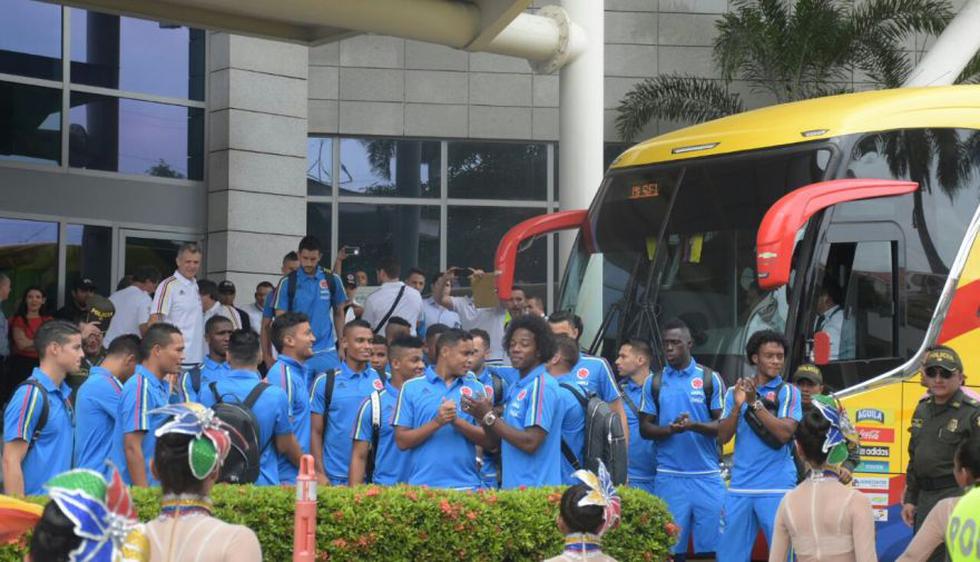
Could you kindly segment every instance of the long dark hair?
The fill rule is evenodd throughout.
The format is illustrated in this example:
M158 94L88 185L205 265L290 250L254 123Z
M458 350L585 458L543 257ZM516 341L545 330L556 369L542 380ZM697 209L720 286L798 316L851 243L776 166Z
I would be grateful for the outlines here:
M46 311L47 304L46 300L48 295L47 294L43 287L36 285L32 285L24 291L19 303L15 316L21 317L22 319L27 320L27 303L26 305L27 295L32 291L40 292L45 301L39 310L39 316L44 316Z

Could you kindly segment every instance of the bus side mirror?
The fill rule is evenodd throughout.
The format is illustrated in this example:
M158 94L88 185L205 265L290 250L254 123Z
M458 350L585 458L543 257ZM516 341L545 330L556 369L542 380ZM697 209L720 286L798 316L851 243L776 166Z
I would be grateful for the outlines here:
M819 365L825 365L829 363L830 359L830 350L831 344L830 335L824 331L819 331L814 334L813 341L813 348L814 364Z

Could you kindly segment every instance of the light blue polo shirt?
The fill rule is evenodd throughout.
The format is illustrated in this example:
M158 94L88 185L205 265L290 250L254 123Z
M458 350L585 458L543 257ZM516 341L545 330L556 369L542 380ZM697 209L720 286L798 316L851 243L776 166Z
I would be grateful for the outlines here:
M547 373L544 365L540 365L509 388L503 415L504 421L516 429L523 430L538 426L548 434L534 454L525 453L505 440L500 441L503 471L502 488L506 489L524 486L532 487L560 485L562 481L561 458L561 437L564 414L560 392L561 388L556 378Z
M722 398L725 394L725 385L718 372L712 375L713 386L710 408L703 387L703 369L692 359L687 367L679 371L667 365L663 372L659 399L661 411L657 411L652 392L654 376L650 376L644 384L640 408L643 413L656 416L658 426L667 427L682 413L688 413L692 422L707 423L712 421L710 410L723 410ZM692 431L685 431L656 442L657 470L667 474L701 475L719 473L719 459L715 438Z
M77 424L75 442L74 467L90 469L109 477L111 472L105 461L110 458L115 424L124 385L104 367L96 366L91 369L89 376L76 392L75 409Z
M324 416L324 424L323 463L328 477L333 481L347 482L352 448L352 441L351 437L359 408L364 399L372 392L384 388L384 383L378 374L368 364L362 372L354 372L345 362L341 366L335 378L329 411L325 415L325 389L327 374L321 374L315 380L310 397L311 413Z
M568 374L559 377L559 382L574 384L586 389L590 393L596 395L604 401L610 403L620 399L619 391L612 371L605 359L582 354L579 361Z
M292 358L284 355L279 355L277 360L270 368L266 376L267 382L282 389L286 394L289 405L289 419L292 430L298 441L303 454L309 453L310 445L311 422L310 405L305 369L299 362ZM291 463L288 458L282 455L278 455L279 476L281 483L295 484L299 469Z
M797 474L792 455L793 440L778 449L774 449L765 444L755 433L745 419L744 414L749 405L743 404L738 419L731 480L729 492L735 494L753 494L782 493L794 488L796 484ZM802 417L801 397L797 388L791 384L783 384L782 377L778 376L757 390L758 397L776 401L777 390L782 383L782 388L778 391L777 418L789 418L799 422ZM727 417L734 406L734 388L730 388L726 394L723 417ZM662 394L660 403L664 403Z
M6 407L4 415L4 442L23 440L28 444L28 450L20 465L24 481L24 491L26 495L44 495L43 485L53 477L71 468L73 455L74 415L69 400L71 389L65 382L58 386L39 368L35 368L29 378L38 381L47 392L48 416L44 427L36 437L35 432L42 413L44 396L37 387L24 385L17 388Z
M297 286L295 293L292 311L305 313L309 318L311 327L316 340L313 348L315 353L334 351L336 348L333 321L333 308L340 306L347 300L341 279L335 274L327 274L322 268L318 267L313 275L308 274L301 268L296 272ZM274 301L275 310L288 311L288 298L289 276L283 276L276 289Z
M581 466L583 461L585 434L585 410L577 396L585 398L579 386L566 383L561 383L565 386L560 386L559 393L563 415L561 430L562 438L575 455ZM562 450L561 459L562 483L566 485L573 485L579 483L578 479L571 477L576 469L566 458Z
M201 373L200 386L202 389L212 382L221 379L222 374L232 370L227 362L218 362L206 355L200 367ZM190 371L186 371L180 377L177 387L178 402L199 402L199 393L194 391L192 379L190 375Z
M260 473L256 485L279 485L279 457L274 441L275 437L293 433L289 421L289 404L285 392L277 386L270 386L261 394L252 410L259 424L259 443L262 450L260 457ZM215 384L223 402L236 401L243 403L251 392L261 381L258 373L244 370L230 370ZM217 401L209 386L204 386L201 392L201 403L209 408L215 405Z
M424 442L411 450L411 457L408 484L444 488L473 490L480 487L481 481L477 470L475 445L449 423L439 428ZM394 414L393 425L415 429L437 418L439 408L444 399L453 401L457 406L457 416L473 424L473 418L460 408L461 397L465 395L477 399L485 397L484 387L475 377L468 375L453 380L448 387L432 367L428 367L423 375L405 382L401 390Z
M142 365L137 365L135 373L124 384L118 408L118 417L114 429L112 447L112 458L127 484L132 484L126 462L124 450L124 434L135 432L144 432L142 444L147 479L150 485L158 485L150 469L150 462L154 455L156 438L155 432L166 420L166 416L156 414L150 415L150 411L167 405L169 401L169 389L167 384Z
M380 412L380 426L378 430L378 449L375 456L374 472L371 481L380 485L392 485L407 482L409 474L411 452L399 449L396 444L392 422L399 395L398 389L386 381L385 388L379 392ZM354 441L363 441L372 442L374 434L371 400L367 398L362 403L359 409L352 437Z
M628 403L623 403L629 427L630 436L628 452L628 478L631 483L653 481L656 475L658 466L658 451L656 441L642 438L640 432L638 415ZM644 385L638 385L629 377L624 377L621 387L624 398L628 397L637 408L642 412L642 398Z

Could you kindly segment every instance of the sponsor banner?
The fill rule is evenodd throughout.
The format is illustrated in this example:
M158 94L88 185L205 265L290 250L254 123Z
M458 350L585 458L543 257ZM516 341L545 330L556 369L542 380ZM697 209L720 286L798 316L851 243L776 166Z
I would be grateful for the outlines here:
M862 457L883 458L890 457L891 453L889 447L879 446L873 446L865 447L863 445L860 449L860 454Z
M873 508L885 508L889 505L887 493L863 493L867 497Z
M890 478L884 477L855 477L853 481L853 486L861 490L889 491Z
M874 520L877 522L886 522L889 520L888 513L888 509L873 509L874 515Z
M882 461L862 461L860 465L856 468L856 472L863 473L890 473L890 466L888 462Z
M862 443L893 443L895 438L895 431L893 428L877 427L867 427L857 426L856 429Z
M854 420L856 424L867 423L876 423L882 425L891 425L894 420L894 411L875 408L857 408L854 413Z

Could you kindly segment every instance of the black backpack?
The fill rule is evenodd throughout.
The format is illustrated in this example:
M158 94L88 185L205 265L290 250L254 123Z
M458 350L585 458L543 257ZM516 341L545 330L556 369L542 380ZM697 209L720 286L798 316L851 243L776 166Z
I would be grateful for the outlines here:
M583 457L582 463L563 439L562 442L562 453L575 470L584 468L594 473L598 472L599 461L602 461L615 485L625 484L627 480L628 464L628 450L625 432L619 416L611 411L607 403L593 393L583 394L579 388L562 382L560 386L573 393L583 408L585 415L585 435Z
M217 387L217 382L212 382L208 385L215 399L212 409L217 417L238 431L248 446L243 453L233 447L222 466L218 482L239 484L254 483L259 477L261 457L267 447L260 444L260 428L258 420L253 411L254 406L263 392L270 386L268 383L260 382L253 388L243 402L227 402L222 399Z
M489 373L491 378L491 386L493 393L493 405L498 406L502 404L504 397L504 382L502 377L491 368L487 367Z

